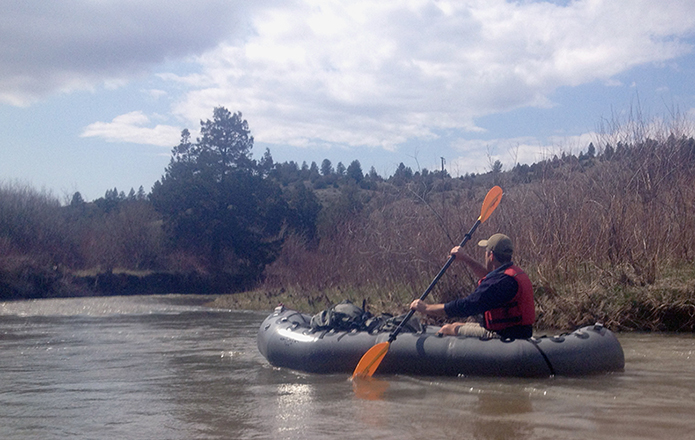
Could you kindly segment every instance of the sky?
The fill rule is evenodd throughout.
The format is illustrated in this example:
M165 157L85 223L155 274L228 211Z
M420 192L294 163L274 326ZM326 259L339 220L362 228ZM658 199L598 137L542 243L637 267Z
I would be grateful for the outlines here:
M68 2L5 0L0 23L0 185L27 185L67 201L78 190L86 201L102 197L107 190L150 189L162 176L183 128L198 136L201 120L211 119L215 106L242 113L256 142L252 154L259 160L267 148L276 162L349 164L358 159L365 173L373 167L383 177L391 176L401 162L414 170L445 168L452 176L489 171L497 159L506 171L518 163L534 163L562 151L577 154L616 126L625 126L637 120L654 126L675 125L687 132L695 116L695 3L691 0L585 0L569 1L441 0L192 0L72 0Z

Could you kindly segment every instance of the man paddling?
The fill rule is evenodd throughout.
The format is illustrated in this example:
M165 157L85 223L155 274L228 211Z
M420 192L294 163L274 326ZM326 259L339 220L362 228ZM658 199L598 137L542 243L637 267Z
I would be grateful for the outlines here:
M459 322L444 325L439 332L444 335L481 336L493 331L503 338L522 339L531 338L535 319L535 310L532 284L527 275L512 262L513 247L511 239L506 234L493 234L488 240L481 240L478 245L485 248L485 267L464 253L460 246L454 247L450 253L456 260L466 263L480 280L477 288L470 295L446 303L428 304L419 299L412 302L409 309L427 315L445 317L464 317L484 314L484 322L482 326L475 324Z

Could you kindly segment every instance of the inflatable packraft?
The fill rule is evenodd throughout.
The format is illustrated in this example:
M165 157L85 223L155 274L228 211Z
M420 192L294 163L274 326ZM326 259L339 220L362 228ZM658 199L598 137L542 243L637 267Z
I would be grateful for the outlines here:
M577 376L619 371L624 369L624 353L615 335L601 324L594 324L566 334L511 340L496 338L486 339L458 336L437 336L438 327L428 327L416 333L399 333L375 374L404 374L434 376L445 375L519 377ZM312 316L280 306L261 323L257 337L258 349L271 365L312 373L352 373L363 355L374 345L388 340L390 333L352 330L317 330L311 326Z

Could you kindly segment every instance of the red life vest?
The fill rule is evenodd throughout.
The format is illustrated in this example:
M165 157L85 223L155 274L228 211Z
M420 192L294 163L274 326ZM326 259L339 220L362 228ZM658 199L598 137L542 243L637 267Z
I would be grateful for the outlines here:
M486 311L484 315L485 321L485 326L488 330L497 331L505 329L510 327L522 325L532 325L535 321L535 312L533 290L532 284L528 276L518 267L513 265L506 269L504 273L515 278L518 284L518 289L516 294L511 301L500 307Z

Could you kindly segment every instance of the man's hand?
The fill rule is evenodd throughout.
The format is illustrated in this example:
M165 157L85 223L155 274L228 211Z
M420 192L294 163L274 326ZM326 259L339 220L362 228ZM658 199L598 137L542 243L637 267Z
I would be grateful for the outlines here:
M444 304L428 304L421 300L422 299L418 299L411 302L410 309L414 311L425 315L436 316L446 316L444 308Z
M427 304L423 301L421 299L417 299L412 302L410 306L410 309L416 312L423 313L421 314L426 314L427 310Z
M451 323L443 325L438 333L438 335L442 335L457 336L458 334L458 330L461 326L461 324L459 323Z

